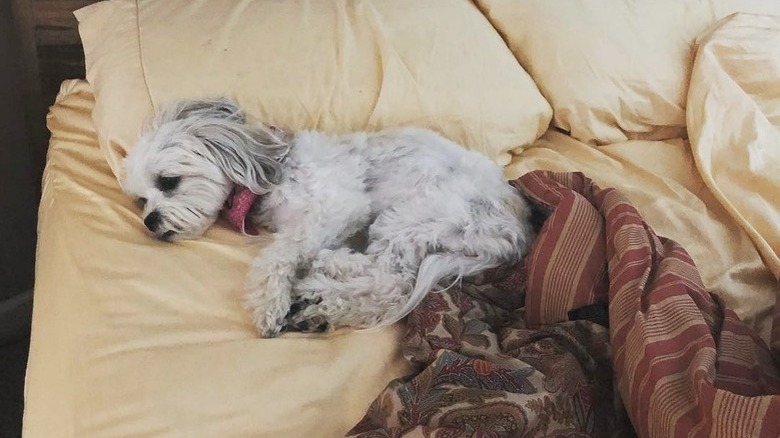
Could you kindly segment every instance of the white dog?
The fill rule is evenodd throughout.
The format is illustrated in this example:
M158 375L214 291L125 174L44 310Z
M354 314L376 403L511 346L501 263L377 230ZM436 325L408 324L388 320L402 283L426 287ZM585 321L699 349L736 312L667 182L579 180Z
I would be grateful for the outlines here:
M234 188L241 185L259 196L251 214L256 223L275 232L274 240L251 265L246 303L261 336L272 337L287 329L318 331L339 327L376 328L394 323L409 313L440 280L470 276L482 270L519 260L526 252L533 237L529 207L524 198L503 179L500 168L480 154L468 150L428 130L408 128L342 135L305 131L293 136L259 124L248 124L239 108L227 99L205 101L180 101L166 108L152 120L125 161L124 190L143 204L144 223L153 235L163 240L196 238L215 222ZM364 248L349 248L349 239L363 234L368 237Z

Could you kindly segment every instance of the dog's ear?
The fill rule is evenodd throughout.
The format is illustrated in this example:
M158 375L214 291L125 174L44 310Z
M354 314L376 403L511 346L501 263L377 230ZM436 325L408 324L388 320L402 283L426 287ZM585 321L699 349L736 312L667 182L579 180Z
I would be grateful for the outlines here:
M233 183L247 187L256 194L266 193L281 180L281 166L279 161L287 152L291 136L285 131L258 125L248 126L243 112L234 101L227 98L199 100L184 99L166 105L158 115L153 118L147 129L153 131L166 124L174 122L181 125L180 129L198 138L205 148L205 153L225 174Z
M247 187L256 194L265 194L281 180L282 172L280 161L288 152L289 138L265 126L247 126L232 119L192 119L192 132L202 142L212 159L233 183Z
M166 106L157 118L161 124L177 120L184 120L188 118L209 119L222 119L234 121L238 123L245 123L245 115L238 105L232 100L228 98L223 97L219 98L199 100L185 99L174 102Z

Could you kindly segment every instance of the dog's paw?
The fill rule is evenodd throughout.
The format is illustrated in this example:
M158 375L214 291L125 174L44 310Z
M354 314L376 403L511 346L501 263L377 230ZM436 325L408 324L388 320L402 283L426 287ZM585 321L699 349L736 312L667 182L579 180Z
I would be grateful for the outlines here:
M320 316L316 316L309 319L302 319L298 321L291 321L289 327L290 330L292 330L304 333L323 333L329 331L331 327L324 317Z
M287 324L286 318L278 316L278 312L274 312L274 307L270 298L267 294L257 293L249 293L247 296L246 307L250 312L252 316L252 322L259 336L266 338L275 337L284 332Z
M259 313L254 315L253 319L254 325L257 331L258 335L264 338L271 338L276 337L285 332L289 329L286 318L279 318L273 315L269 315L265 313Z
M287 327L292 330L307 333L318 333L328 331L331 327L324 315L319 312L317 306L322 300L318 298L316 299L301 299L292 303L290 310L287 316Z
M267 276L260 272L256 272L251 276L245 303L245 307L251 312L253 323L259 335L266 338L277 336L285 331L287 324L286 316L290 308L289 288L286 283L273 276Z
M250 298L247 302L251 312L253 323L258 333L261 337L268 338L276 337L287 330L288 322L286 317L288 306L278 302L284 300L271 300L266 296L261 300L254 300ZM261 303L259 306L258 301Z

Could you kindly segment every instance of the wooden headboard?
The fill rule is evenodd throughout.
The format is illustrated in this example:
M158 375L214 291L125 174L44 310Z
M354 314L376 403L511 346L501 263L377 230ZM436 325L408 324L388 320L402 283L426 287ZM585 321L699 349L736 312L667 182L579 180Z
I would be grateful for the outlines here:
M0 336L12 334L13 339L23 339L25 330L29 330L36 248L36 212L41 190L41 175L45 161L49 137L45 116L63 79L84 77L84 59L73 11L95 1L85 0L0 0L0 127L0 211L4 216L0 225L0 318L3 318Z
M23 91L26 108L29 138L31 142L34 178L39 180L44 165L49 134L46 128L45 119L48 106L52 104L61 83L64 79L83 78L85 74L83 52L73 11L98 1L96 0L11 0L13 19L25 82Z
M23 50L28 52L25 56L25 62L38 63L29 67L39 70L41 87L49 91L54 84L58 88L61 80L69 78L84 78L84 65L83 52L73 11L98 1L95 0L11 0L16 3L15 12Z

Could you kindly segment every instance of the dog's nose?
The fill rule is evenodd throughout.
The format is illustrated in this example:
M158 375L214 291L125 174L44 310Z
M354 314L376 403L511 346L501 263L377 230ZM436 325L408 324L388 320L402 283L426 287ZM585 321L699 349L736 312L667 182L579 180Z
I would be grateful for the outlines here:
M144 224L150 232L156 232L160 225L162 218L158 211L152 211L146 216L144 220Z

